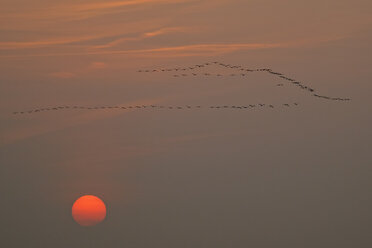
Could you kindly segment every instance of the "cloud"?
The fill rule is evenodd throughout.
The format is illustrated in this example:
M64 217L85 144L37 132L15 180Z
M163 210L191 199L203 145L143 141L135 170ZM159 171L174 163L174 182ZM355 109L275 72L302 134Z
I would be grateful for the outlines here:
M103 62L92 62L90 66L90 68L95 69L103 69L107 67L107 66L108 65Z
M343 39L347 36L335 36L333 37L324 37L307 39L293 40L285 42L273 43L210 43L186 45L159 47L144 49L133 49L121 50L117 49L113 50L104 50L88 49L84 51L75 52L47 53L20 55L8 55L0 56L0 58L9 58L32 57L51 57L66 56L111 55L121 55L144 56L167 57L201 56L214 56L231 53L237 51L282 48L304 47L318 45Z
M236 51L243 50L248 50L267 49L272 48L287 47L289 44L279 43L228 43L224 44L200 44L176 46L145 49L116 50L93 51L89 51L65 53L45 53L22 55L9 55L1 56L1 58L35 57L73 56L96 55L118 55L122 54L133 55L141 55L168 56L186 56L214 55L223 54Z
M90 47L93 49L98 49L111 48L119 45L126 42L135 41L140 41L145 39L154 37L167 34L174 33L179 32L177 33L186 32L195 32L199 29L196 28L188 27L165 27L167 28L156 29L152 31L143 33L134 37L131 37L119 38L105 44Z
M3 18L11 18L24 19L22 18L37 20L55 20L57 19L66 21L77 20L81 20L112 13L119 13L125 11L127 11L129 7L137 7L141 6L146 7L153 7L156 5L173 4L171 5L182 3L198 2L200 1L180 0L129 0L125 1L104 1L85 3L78 3L58 5L37 8L37 10L24 12L10 13L4 15Z
M137 5L152 4L161 4L185 2L187 0L128 0L126 1L105 1L92 3L88 3L72 5L68 8L72 11L80 12L87 11L98 10L111 9L121 7Z
M165 28L155 29L152 31L140 33L133 37L118 38L105 44L92 46L88 43L97 40L111 38L117 36L122 36L126 34L112 33L108 33L97 35L90 35L70 37L52 38L43 40L27 41L19 42L15 41L9 42L0 42L0 50L32 49L47 47L59 46L68 45L72 45L82 47L87 47L93 49L97 49L114 47L124 42L129 41L139 41L144 39L166 34L180 32L187 32L196 31L196 29L189 27L167 27ZM87 43L84 45L82 44Z
M165 27L167 28L163 28L149 32L143 34L143 37L153 37L170 33L183 32L194 32L198 29L190 27L189 27Z
M139 55L167 56L181 56L214 55L223 54L241 50L252 50L263 49L276 48L288 46L288 44L282 43L234 43L216 44L210 43L212 44L200 44L188 45L176 46L145 49L120 50L102 51L95 51L87 52L86 55L120 54Z
M228 52L240 50L251 50L255 49L274 48L283 46L283 44L277 43L228 43L226 44L199 44L182 46L168 47L149 49L143 50L139 50L136 52L153 53L176 52L200 52L204 53L215 52L219 52L223 53Z
M0 50L22 49L38 48L52 46L69 44L77 42L86 41L94 39L100 38L103 36L91 35L90 36L86 36L63 38L55 38L51 39L34 41L16 42L0 42Z

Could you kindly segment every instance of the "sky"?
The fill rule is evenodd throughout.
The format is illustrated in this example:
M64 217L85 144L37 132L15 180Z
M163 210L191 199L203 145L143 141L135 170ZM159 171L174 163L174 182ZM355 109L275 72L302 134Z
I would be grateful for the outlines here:
M81 0L0 0L0 191L4 197L0 209L2 214L0 240L1 247L316 247L372 247L370 232L372 198L370 193L372 177L371 85L372 3L366 0L295 1L291 0L129 0L125 1ZM101 198L107 206L107 218L95 227L81 227L71 217L71 207L77 197L90 193Z

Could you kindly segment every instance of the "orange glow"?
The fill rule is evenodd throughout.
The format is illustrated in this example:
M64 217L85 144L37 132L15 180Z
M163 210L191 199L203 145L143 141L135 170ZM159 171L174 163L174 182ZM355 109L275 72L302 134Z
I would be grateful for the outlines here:
M86 195L81 197L76 200L72 207L72 215L74 219L79 225L84 226L92 226L97 224L104 220L106 215L106 207L103 201L99 198L95 196L91 195Z

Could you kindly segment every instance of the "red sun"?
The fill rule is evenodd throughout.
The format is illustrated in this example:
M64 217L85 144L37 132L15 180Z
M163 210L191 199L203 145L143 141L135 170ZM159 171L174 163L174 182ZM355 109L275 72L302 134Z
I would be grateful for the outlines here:
M82 226L92 226L97 224L104 220L106 216L106 207L103 201L99 198L95 196L91 195L86 195L77 199L74 203L72 207L72 215L75 221Z

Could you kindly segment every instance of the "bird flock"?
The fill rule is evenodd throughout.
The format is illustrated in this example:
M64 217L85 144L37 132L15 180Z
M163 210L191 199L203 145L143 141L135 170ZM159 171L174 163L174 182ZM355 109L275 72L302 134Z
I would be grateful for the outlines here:
M306 85L299 81L286 76L282 73L276 72L271 69L267 68L252 69L248 68L244 68L243 66L226 64L221 62L216 61L214 62L208 62L187 67L181 67L169 68L146 70L139 70L136 72L143 73L171 72L186 72L190 71L189 73L174 74L173 77L177 78L182 77L197 76L212 77L210 76L223 77L233 77L238 76L245 77L248 73L261 72L265 72L278 77L285 80L289 83L303 90L305 90L312 94L312 96L319 98L335 101L350 101L350 98L346 98L332 97L316 94L314 89ZM225 74L198 73L192 72L194 70L207 67L212 65L216 65L227 68L232 69L239 71L239 73ZM277 86L284 86L281 84L277 84Z
M295 102L296 103L286 103L278 105L268 104L258 103L260 104L236 105L219 105L207 106L207 107L199 105L186 105L182 106L180 105L176 106L160 105L141 105L119 106L94 106L96 107L80 106L75 105L73 106L61 106L44 108L34 109L26 111L13 112L13 114L32 114L51 111L72 110L133 110L145 109L152 110L181 110L204 109L222 110L225 109L237 110L260 109L267 108L272 109L282 107L287 108L292 107L299 106L299 103Z
M305 90L315 97L335 101L349 101L352 99L346 98L339 98L320 95L315 93L314 89L307 86L301 82L286 76L282 73L276 72L268 68L251 69L236 65L232 65L214 61L216 62L209 62L186 67L167 68L147 70L138 70L139 73L175 72L179 72L181 74L174 74L173 77L177 78L181 77L196 76L200 76L209 77L213 76L220 77L233 77L238 76L245 77L248 73L263 72L273 75L285 80L289 83L300 88L300 89ZM28 111L18 111L12 113L18 115L67 110L138 110L142 109L163 110L181 110L204 109L222 110L226 109L237 110L260 109L269 108L267 109L281 108L279 107L285 108L294 107L299 105L299 103L285 103L276 105L272 104L262 104L264 103L241 105L216 105L212 106L190 105L181 106L151 105L141 105L119 106L86 106L70 105L50 107L27 110ZM216 65L239 71L238 73L224 74L196 73L195 70L199 68L204 68L212 65ZM283 82L275 85L278 86L284 86Z

